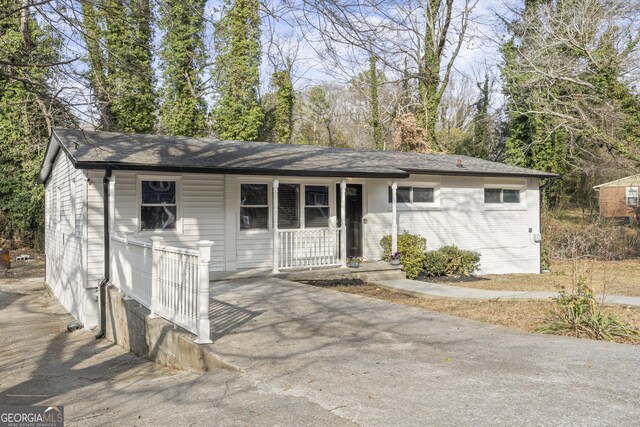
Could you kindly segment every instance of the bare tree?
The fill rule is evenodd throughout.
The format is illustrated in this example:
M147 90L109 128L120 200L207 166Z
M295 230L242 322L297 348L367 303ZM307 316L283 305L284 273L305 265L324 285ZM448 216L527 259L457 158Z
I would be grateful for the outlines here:
M312 44L320 40L330 56L343 56L350 51L345 46L354 48L363 54L359 60L375 56L389 72L394 71L398 81L405 80L414 80L418 91L415 108L419 124L427 130L425 143L438 148L435 133L438 120L440 102L449 83L453 68L463 45L476 2L469 0L402 0L391 5L386 2L371 0L348 2L341 0L303 0L294 14L300 23L313 30L309 32L317 40L311 40Z
M578 167L582 158L600 156L603 149L640 162L640 146L637 142L640 134L635 124L640 117L640 101L633 89L639 66L638 57L640 38L640 3L622 0L575 0L558 2L542 2L522 16L514 26L514 31L518 36L513 46L517 56L507 71L507 78L517 78L518 84L505 87L509 98L527 102L513 102L511 108L520 115L551 118L544 123L554 132L562 131L569 136L568 152L573 166Z

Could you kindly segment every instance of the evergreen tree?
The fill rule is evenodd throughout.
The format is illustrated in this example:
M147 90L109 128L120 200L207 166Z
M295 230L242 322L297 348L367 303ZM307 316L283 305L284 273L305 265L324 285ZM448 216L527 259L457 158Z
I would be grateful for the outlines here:
M103 129L113 131L147 133L152 132L155 125L156 98L154 87L151 46L152 37L150 0L133 0L126 2L122 0L103 0L94 2L82 2L84 35L88 50L88 61L91 70L90 79L100 114L100 124Z
M259 87L259 67L261 58L259 0L227 0L225 13L215 27L215 44L217 53L214 72L217 88L218 98L212 112L215 131L220 138L234 140L258 140L264 116L258 97Z
M20 11L24 14L13 13L0 20L0 57L4 60L0 70L0 237L17 240L21 244L42 248L43 238L43 187L34 185L52 126L58 123L58 104L47 88L48 79L52 78L50 68L45 65L55 63L58 59L59 44L48 29L40 26L29 14L29 8L20 9L23 4L14 0L0 0L0 7L5 11Z
M293 130L293 115L295 98L295 94L291 78L291 73L290 69L274 71L272 78L272 84L274 88L274 98L275 104L273 110L273 140L277 143L290 143Z
M629 71L629 61L633 61L640 36L629 37L630 32L634 32L636 12L623 1L603 2L593 0L553 2L549 0L527 0L523 14L509 26L513 38L501 48L504 58L502 66L503 84L508 101L508 134L505 146L505 159L513 164L565 175L561 185L582 195L583 175L596 167L595 161L603 156L621 157L640 163L640 99L634 92L625 76ZM552 194L547 193L546 201L553 205L561 201L561 186L555 185Z
M103 48L103 31L101 27L101 20L102 14L98 12L98 2L94 2L82 1L81 5L83 20L82 24L84 32L83 33L87 49L87 60L90 70L88 78L90 87L93 93L95 103L98 110L98 127L105 130L109 130L112 128L113 116L111 109L111 98L110 98L106 72L106 53Z
M530 114L529 111L540 111L539 102L545 95L538 92L535 87L531 87L530 81L532 77L526 73L522 73L520 65L522 60L520 47L529 43L526 32L520 32L519 22L516 21L510 26L513 36L501 49L503 56L503 63L501 67L504 88L508 98L507 103L508 125L507 137L505 143L505 160L509 163L520 166L561 174L566 171L566 144L561 133L557 132L549 136L549 132L554 133L554 118L539 114ZM535 20L539 6L549 0L527 0L521 19Z
M161 17L159 23L160 27L164 32L160 54L163 77L162 100L160 111L160 129L162 133L171 135L200 136L206 135L206 112L207 106L202 94L201 73L204 67L205 57L203 38L204 26L204 7L207 0L184 0L180 2L171 0L166 0L161 3Z

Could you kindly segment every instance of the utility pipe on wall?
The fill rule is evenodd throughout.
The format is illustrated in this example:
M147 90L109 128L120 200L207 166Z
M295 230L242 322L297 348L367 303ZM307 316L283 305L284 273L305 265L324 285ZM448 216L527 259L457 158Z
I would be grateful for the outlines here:
M110 280L110 239L109 214L110 210L109 195L109 188L112 172L111 168L106 168L103 180L103 221L104 275L103 279L99 285L99 308L100 316L99 323L99 331L95 338L100 340L106 336L106 287Z

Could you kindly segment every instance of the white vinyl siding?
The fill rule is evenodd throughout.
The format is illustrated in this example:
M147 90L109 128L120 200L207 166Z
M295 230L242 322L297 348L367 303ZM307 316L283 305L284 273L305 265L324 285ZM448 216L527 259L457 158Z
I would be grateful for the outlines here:
M87 210L85 194L87 182L85 172L75 169L64 153L60 152L55 161L49 178L46 184L46 196L45 205L47 221L45 227L46 283L65 308L87 328L95 326L98 320L98 312L94 289L89 289L87 277L87 247L85 238L86 224L84 220Z
M84 220L87 225L86 234L87 250L86 248L87 268L87 287L97 287L104 277L104 250L103 245L104 239L103 190L103 183L104 171L87 171L89 181L87 182L86 193L88 208L84 216Z
M540 246L534 240L534 234L540 232L539 213L539 184L537 179L508 178L457 177L453 176L432 177L412 175L408 180L398 180L398 187L407 186L406 181L417 187L420 181L427 183L439 182L435 197L437 202L434 208L424 208L398 209L398 230L400 234L405 230L426 237L428 251L446 245L454 244L463 249L475 250L481 253L481 273L539 273ZM388 190L389 180L367 179L368 197L367 230L365 236L364 256L368 259L381 259L380 238L391 231L391 214L388 201ZM519 203L501 205L498 209L487 209L484 200L484 188L521 188Z
M195 249L198 240L210 240L214 242L210 264L210 271L222 271L225 267L225 234L224 175L186 174L162 174L163 180L175 180L180 182L178 200L178 224L176 230L150 230L140 231L139 218L140 202L138 186L142 180L157 180L160 176L152 173L121 171L116 171L113 176L114 184L113 198L114 204L112 231L121 237L124 232L133 232L136 239L146 241L153 235L162 236L164 244Z

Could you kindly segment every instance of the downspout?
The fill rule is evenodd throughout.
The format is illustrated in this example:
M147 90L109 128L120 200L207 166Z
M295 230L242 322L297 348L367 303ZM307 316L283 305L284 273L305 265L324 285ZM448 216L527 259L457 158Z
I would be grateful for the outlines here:
M109 202L109 186L112 170L107 166L103 180L103 231L104 263L104 277L99 286L99 306L100 316L99 333L94 337L97 339L103 339L106 335L106 287L110 280L110 246L109 213L110 209Z

